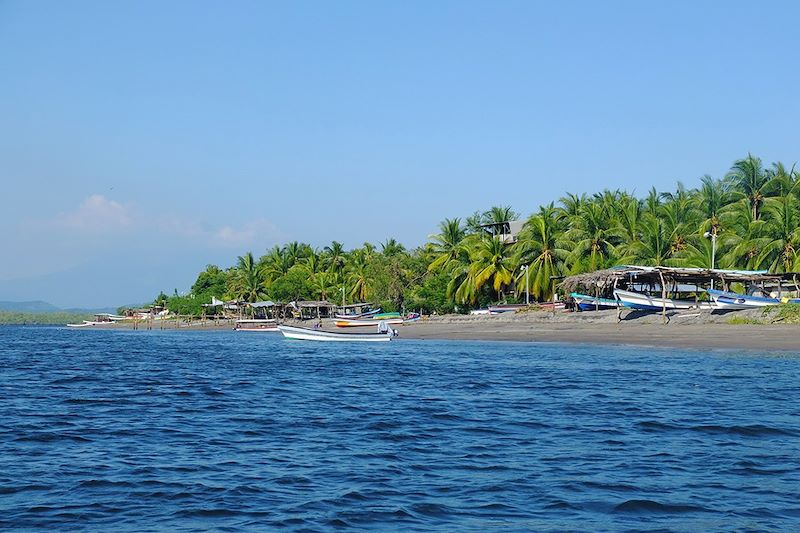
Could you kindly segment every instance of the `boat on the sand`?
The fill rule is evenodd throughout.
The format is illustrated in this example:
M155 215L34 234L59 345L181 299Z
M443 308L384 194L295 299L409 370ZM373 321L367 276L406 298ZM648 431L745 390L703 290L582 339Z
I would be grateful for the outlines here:
M242 320L237 320L234 329L235 331L254 332L278 332L278 326L275 319L240 319Z
M770 297L751 295L745 295L737 293L710 289L705 290L712 299L718 309L725 310L749 309L785 303L800 303L800 299L796 298L792 299L788 298L781 299Z
M656 311L669 310L690 309L713 310L715 307L713 302L705 301L686 300L658 297L643 293L628 291L618 289L614 291L615 298L619 300L625 307L638 310Z
M575 292L570 294L579 310L584 311L603 309L608 309L617 308L619 304L618 300L587 295Z
M368 318L370 319L337 319L335 322L336 327L342 328L349 327L376 327L380 322L384 322L389 325L403 325L404 321L403 317L397 317L395 318L390 318L379 320Z

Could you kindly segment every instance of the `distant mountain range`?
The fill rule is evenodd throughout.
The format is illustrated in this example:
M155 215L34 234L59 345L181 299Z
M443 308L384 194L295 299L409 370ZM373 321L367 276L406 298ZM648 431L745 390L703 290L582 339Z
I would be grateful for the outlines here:
M116 308L89 309L73 308L66 309L60 308L44 301L25 301L21 302L7 301L0 301L0 311L24 312L29 313L49 313L60 312L83 313L116 313Z

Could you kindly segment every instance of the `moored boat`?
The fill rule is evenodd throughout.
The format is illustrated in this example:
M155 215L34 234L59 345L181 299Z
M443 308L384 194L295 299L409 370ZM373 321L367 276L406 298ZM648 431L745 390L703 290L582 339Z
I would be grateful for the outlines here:
M529 306L525 304L497 304L499 305L489 306L488 308L489 314L494 315L509 312L515 312L521 309L525 309Z
M344 328L345 327L375 327L382 321L389 325L401 325L404 323L404 319L400 317L388 318L379 320L370 318L366 319L339 319L335 321L336 327Z
M107 322L106 320L102 321L93 321L85 320L81 323L77 324L73 323L71 324L66 324L67 327L74 328L94 327L101 326L107 326L112 325L115 323L109 320Z
M579 310L584 311L603 309L608 309L617 308L619 304L618 300L587 295L575 292L570 294Z
M800 299L788 299L790 298L781 299L769 297L750 295L744 295L732 292L709 289L706 291L714 302L718 309L732 310L741 309L748 309L768 306L771 305L778 305L782 303L800 303Z
M334 342L388 342L394 337L395 333L391 328L386 332L366 333L348 333L333 331L329 331L293 326L280 325L278 328L285 338L299 340L323 341Z
M240 319L242 320L237 320L235 325L234 330L238 331L255 332L278 332L278 326L275 319Z
M377 308L358 313L337 313L333 316L338 319L363 319L370 318L381 312L381 308Z
M621 302L624 306L632 309L652 311L691 309L701 309L712 310L715 308L713 302L675 299L652 296L647 294L617 289L614 292L615 298Z

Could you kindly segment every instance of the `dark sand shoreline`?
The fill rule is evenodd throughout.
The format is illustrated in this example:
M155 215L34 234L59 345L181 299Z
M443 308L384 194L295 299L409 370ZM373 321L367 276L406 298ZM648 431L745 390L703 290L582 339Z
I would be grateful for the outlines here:
M800 325L784 324L728 324L731 316L755 319L763 316L761 311L738 312L734 315L691 312L671 314L668 324L664 324L661 314L623 315L623 321L618 322L616 311L612 311L573 313L536 312L495 316L476 316L452 315L425 317L417 321L398 327L399 339L505 341L580 344L645 346L665 348L722 349L769 352L774 351L800 353ZM151 330L231 330L234 322L223 321L179 326L175 321L151 322ZM101 326L91 329L133 329L132 323L121 323L110 326ZM338 330L331 321L323 320L323 329ZM138 331L148 331L147 322L138 322ZM309 321L295 325L311 327L313 323ZM241 333L252 335L271 333ZM370 328L357 328L362 332Z
M400 337L406 339L507 341L605 345L622 345L664 348L725 349L753 351L771 351L800 352L800 327L788 325L731 325L727 324L701 325L694 324L677 326L657 324L540 324L519 325L465 324L452 325L419 323L399 328Z

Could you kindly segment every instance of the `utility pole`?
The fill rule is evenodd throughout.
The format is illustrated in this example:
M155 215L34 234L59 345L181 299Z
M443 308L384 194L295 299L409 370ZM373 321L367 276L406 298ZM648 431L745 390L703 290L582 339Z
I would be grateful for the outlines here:
M717 236L716 234L716 230L710 232L705 232L703 237L711 238L712 244L711 269L714 270L715 266L716 241ZM712 276L711 283L711 289L714 290L714 280Z
M524 265L521 267L525 272L525 283L526 301L526 305L530 305L529 292L529 265Z

